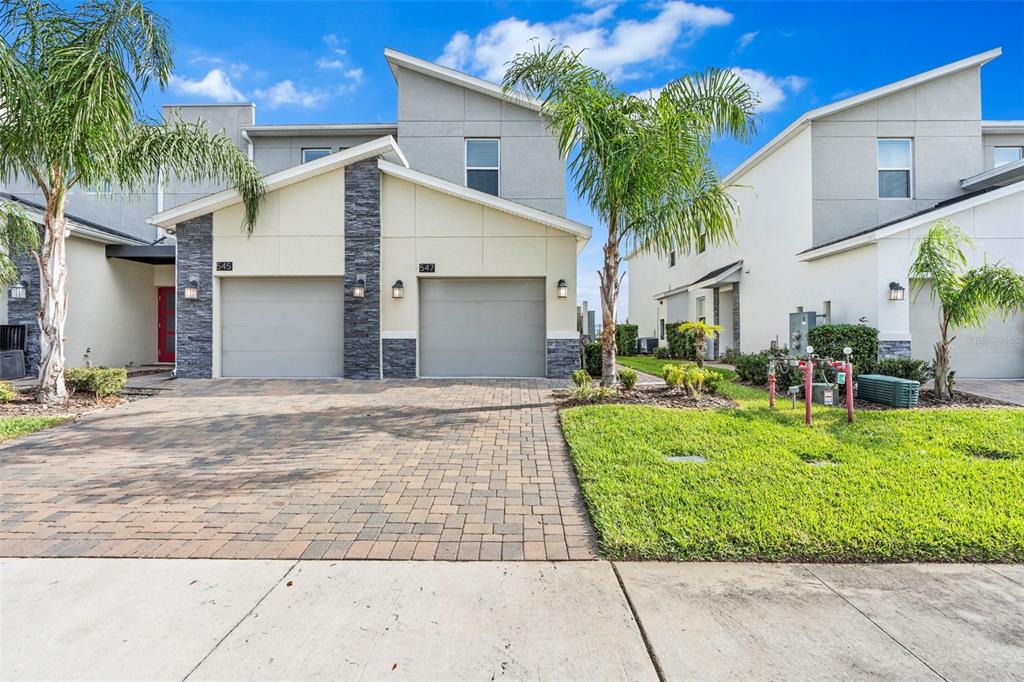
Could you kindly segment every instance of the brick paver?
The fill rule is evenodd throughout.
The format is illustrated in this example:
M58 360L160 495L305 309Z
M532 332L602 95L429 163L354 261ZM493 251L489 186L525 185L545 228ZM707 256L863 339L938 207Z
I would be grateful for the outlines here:
M552 382L541 380L390 381L298 380L178 381L172 391L14 441L0 450L0 556L44 556L472 560L592 559L597 556L593 530L583 505L551 397Z

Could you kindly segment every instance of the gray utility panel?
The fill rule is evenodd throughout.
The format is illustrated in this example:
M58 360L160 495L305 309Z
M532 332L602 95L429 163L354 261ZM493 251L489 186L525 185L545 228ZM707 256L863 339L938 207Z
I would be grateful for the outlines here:
M342 377L343 361L343 281L339 278L320 279L308 278L224 278L220 280L221 342L221 375L226 377Z
M419 284L420 296L420 377L545 377L546 326L545 321L545 287L543 279L421 279Z

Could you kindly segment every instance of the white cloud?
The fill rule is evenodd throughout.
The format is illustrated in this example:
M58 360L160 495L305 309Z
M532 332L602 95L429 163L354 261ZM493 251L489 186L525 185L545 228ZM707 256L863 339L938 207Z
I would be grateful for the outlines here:
M760 31L753 31L742 34L737 40L736 45L736 52L743 52L755 39L758 35Z
M807 84L807 79L803 77L794 75L776 78L758 70L738 67L731 69L753 89L760 100L759 111L771 111L777 109L789 95L801 92Z
M316 61L316 65L318 68L327 70L344 68L345 64L341 59L333 59L322 57Z
M672 0L659 6L657 15L647 20L625 19L615 20L616 4L590 3L590 11L572 15L554 22L533 22L511 17L492 24L474 36L460 31L452 36L438 61L441 65L478 74L492 81L501 81L508 61L518 53L532 48L531 39L537 39L542 46L553 42L566 45L575 50L585 50L583 58L588 64L606 71L614 78L623 77L629 68L667 55L678 40L695 41L709 28L729 24L734 17L724 9L677 0Z
M169 86L173 91L184 94L212 99L217 102L236 102L245 100L245 96L233 86L229 77L219 67L209 71L203 78L196 80L172 75L169 80Z
M261 100L271 109L283 106L297 106L303 108L313 108L321 104L327 99L328 95L321 91L305 90L298 87L290 80L283 80L267 88L255 90L253 94L256 98Z

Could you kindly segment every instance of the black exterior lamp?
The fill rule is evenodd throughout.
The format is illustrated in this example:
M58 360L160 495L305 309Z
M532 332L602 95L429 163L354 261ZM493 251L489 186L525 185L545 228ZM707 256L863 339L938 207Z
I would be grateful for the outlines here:
M10 299L21 300L25 299L27 296L27 283L23 281L10 285L8 292Z
M365 297L366 279L365 275L356 275L352 293L354 298L361 299Z
M568 287L567 283L565 279L560 279L557 284L557 292L558 298L562 299L567 298L568 294Z
M198 298L199 285L198 281L195 277L191 277L188 281L187 285L184 289L183 295L186 300L197 300Z
M905 294L905 288L899 283L894 281L889 283L889 301L900 301L904 300Z
M399 299L404 298L404 285L401 279L395 281L392 288L392 297L395 299Z

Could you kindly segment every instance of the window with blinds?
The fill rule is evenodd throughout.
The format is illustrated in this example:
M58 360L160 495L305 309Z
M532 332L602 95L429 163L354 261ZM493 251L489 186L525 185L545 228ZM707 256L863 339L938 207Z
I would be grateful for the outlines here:
M496 139L482 139L466 139L466 186L496 196L500 196L500 141Z

